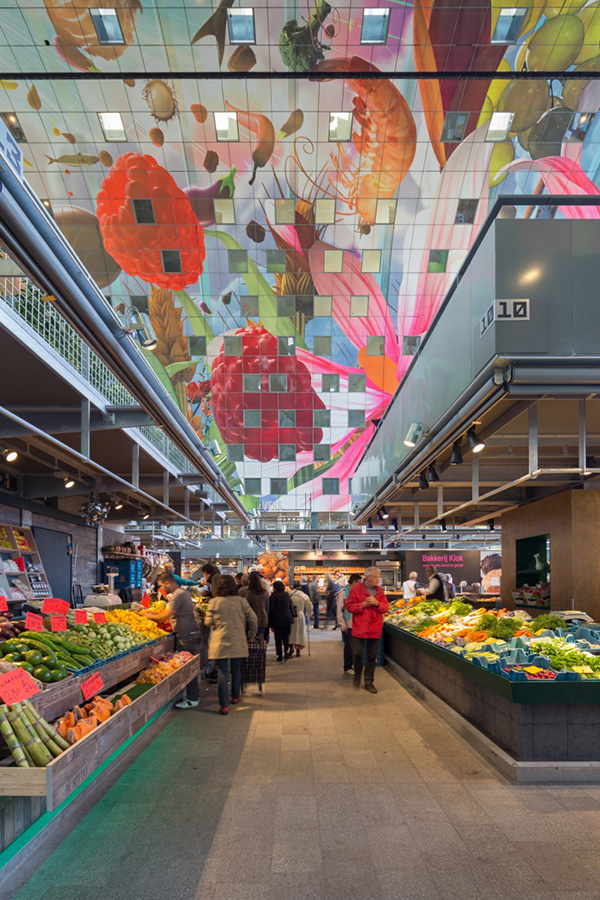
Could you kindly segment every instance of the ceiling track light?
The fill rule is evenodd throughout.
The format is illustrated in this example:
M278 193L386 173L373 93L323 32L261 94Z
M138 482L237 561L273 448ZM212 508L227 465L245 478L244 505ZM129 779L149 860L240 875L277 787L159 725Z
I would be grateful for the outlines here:
M2 455L8 463L13 462L18 458L18 452L14 450L7 447L3 447L1 451Z
M491 532L495 531L495 521L492 517L491 519L489 519L487 523L488 527Z
M429 487L429 483L426 476L424 472L419 473L419 489L422 490L426 489Z
M381 511L381 517L384 521L385 520L389 518L389 514L386 509L385 506L382 506Z
M457 441L453 443L452 453L450 459L450 465L454 466L463 464L463 460L461 448L460 441Z
M373 528L372 518L369 518L368 521L368 527L371 531Z
M150 513L148 512L146 512L142 517L143 520L148 520L150 517Z
M425 435L425 431L423 423L411 423L404 441L405 446L412 448L415 447L419 440Z
M485 448L485 444L478 436L474 427L471 427L467 432L467 439L470 448L473 453L479 453Z
M64 485L66 489L70 489L74 487L75 485L75 480L71 477L73 476L65 476L64 481Z
M427 478L430 484L431 483L439 482L440 480L439 476L437 472L434 464L433 463L428 466L427 472Z
M445 518L441 518L440 520L440 524L442 532L447 532L447 523Z
M397 532L399 531L399 523L397 518L393 517L391 520L391 524L393 529Z

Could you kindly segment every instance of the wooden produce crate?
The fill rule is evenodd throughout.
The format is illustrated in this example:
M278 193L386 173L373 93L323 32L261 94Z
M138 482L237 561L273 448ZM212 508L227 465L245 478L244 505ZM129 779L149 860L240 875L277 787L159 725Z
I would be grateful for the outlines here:
M158 684L151 687L129 705L115 714L58 757L46 768L0 767L0 796L46 796L48 812L55 809L129 738L133 736L162 708L174 699L191 679L200 674L200 658L197 656Z

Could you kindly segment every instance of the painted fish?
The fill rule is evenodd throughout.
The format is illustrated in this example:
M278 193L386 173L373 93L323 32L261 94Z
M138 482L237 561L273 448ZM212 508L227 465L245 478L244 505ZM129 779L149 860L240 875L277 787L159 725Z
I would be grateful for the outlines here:
M59 156L59 158L52 158L46 154L46 158L49 160L49 164L56 163L63 165L80 166L88 166L96 164L99 160L98 156L87 154L78 153L76 154Z

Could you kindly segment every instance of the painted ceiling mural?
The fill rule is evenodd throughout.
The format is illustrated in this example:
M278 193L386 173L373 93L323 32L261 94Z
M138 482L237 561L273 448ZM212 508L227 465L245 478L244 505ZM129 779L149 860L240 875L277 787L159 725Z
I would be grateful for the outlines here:
M496 0L417 0L413 2L269 3L137 0L0 0L0 71L12 74L0 82L0 115L23 145L27 178L125 323L146 316L159 342L144 355L250 508L278 508L303 512L347 510L353 501L349 479L498 193L599 194L600 101L600 1L518 0L509 8ZM278 73L288 70L308 75L294 80L244 78L246 72ZM544 214L598 217L597 207L563 208ZM124 73L116 80L82 80L79 73ZM523 70L540 76L532 80L507 80L496 76ZM418 79L413 73L457 72L457 77ZM458 72L489 72L489 77L464 81ZM236 72L237 78L202 78L207 73ZM569 78L572 70L590 72L590 79ZM72 79L34 77L69 72ZM368 79L369 72L390 73L390 78ZM352 77L332 80L331 73L352 72Z

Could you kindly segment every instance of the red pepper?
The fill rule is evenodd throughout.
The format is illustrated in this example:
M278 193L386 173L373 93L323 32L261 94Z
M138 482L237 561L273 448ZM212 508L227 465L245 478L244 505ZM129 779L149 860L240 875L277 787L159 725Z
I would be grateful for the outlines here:
M257 113L248 113L236 108L227 101L225 103L227 109L237 113L241 124L256 136L256 144L252 154L254 165L252 177L248 184L253 185L256 176L257 168L265 166L273 153L275 141L275 130L273 124L267 116Z

